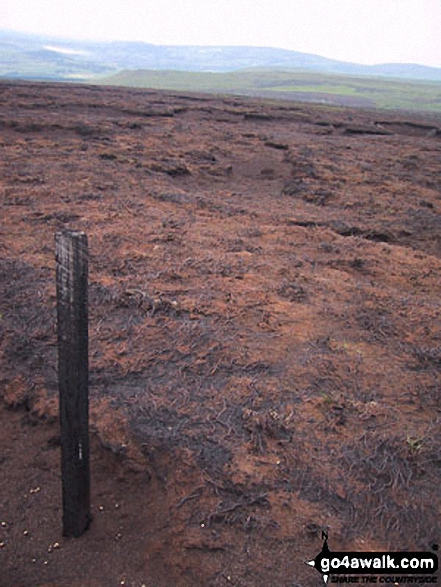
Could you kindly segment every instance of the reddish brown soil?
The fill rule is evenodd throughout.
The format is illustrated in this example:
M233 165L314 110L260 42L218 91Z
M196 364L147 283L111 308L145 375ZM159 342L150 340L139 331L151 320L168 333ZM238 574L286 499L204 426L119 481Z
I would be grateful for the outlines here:
M1 83L0 88L1 205L0 264L1 423L0 482L0 586L5 587L94 587L311 586L322 584L318 572L303 564L321 550L321 531L327 529L332 550L430 549L440 542L441 355L441 130L441 119L258 100L78 86ZM77 540L62 538L57 410L54 234L65 228L82 229L90 236L90 363L92 443L92 526Z

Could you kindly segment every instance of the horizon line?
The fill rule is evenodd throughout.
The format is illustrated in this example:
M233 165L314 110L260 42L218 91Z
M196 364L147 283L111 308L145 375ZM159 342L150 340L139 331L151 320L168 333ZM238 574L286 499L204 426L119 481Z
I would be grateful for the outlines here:
M431 69L441 70L441 65L429 65L425 63L406 61L389 61L370 63L364 63L350 60L348 61L326 56L319 53L314 53L270 45L259 45L213 44L171 43L153 43L145 40L125 39L100 39L98 38L56 35L52 33L35 32L6 28L0 26L0 33L4 32L10 34L15 34L33 37L42 37L48 40L83 43L106 44L118 43L139 44L156 47L180 47L203 48L260 49L267 49L318 57L336 63L341 63L366 67L393 66L414 66Z

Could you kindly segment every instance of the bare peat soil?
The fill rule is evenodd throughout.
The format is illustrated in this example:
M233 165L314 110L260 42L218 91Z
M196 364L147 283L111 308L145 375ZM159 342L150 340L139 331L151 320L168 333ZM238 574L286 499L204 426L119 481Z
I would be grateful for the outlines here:
M0 586L5 587L187 587L250 586L312 587L322 582L320 575L305 563L321 551L321 530L328 531L331 550L430 550L440 543L441 485L441 279L441 119L410 114L343 109L262 100L85 86L0 83L0 398ZM93 521L90 530L78 540L62 538L57 409L54 234L68 227L86 231L90 249L90 357Z

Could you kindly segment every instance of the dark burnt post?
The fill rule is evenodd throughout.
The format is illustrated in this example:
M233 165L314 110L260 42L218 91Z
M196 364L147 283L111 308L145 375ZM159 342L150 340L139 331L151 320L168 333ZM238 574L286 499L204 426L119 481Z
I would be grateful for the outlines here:
M88 252L87 237L85 233L76 231L65 231L56 234L56 262L58 357L61 457L63 516L63 536L78 537L88 528L91 519L90 512L90 486L88 404L88 304L87 296L88 280Z

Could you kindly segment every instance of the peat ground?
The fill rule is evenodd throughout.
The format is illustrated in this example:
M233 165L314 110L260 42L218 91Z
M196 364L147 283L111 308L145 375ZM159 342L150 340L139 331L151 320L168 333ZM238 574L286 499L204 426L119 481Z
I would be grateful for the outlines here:
M142 587L256 586L311 587L321 584L320 574L304 564L321 550L321 531L328 531L331 550L430 550L440 543L441 423L441 118L241 98L102 87L1 82L0 87L0 367L0 525L0 586L5 587ZM86 231L90 249L90 356L93 524L80 540L62 539L57 409L54 234L67 227Z

